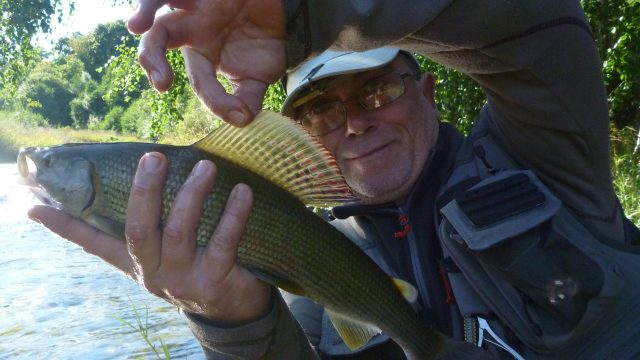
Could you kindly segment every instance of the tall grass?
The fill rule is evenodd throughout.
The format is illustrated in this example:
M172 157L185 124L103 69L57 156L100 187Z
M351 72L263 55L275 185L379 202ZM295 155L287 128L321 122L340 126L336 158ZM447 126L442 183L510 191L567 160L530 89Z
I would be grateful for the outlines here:
M64 143L73 142L102 142L125 141L139 141L135 136L129 135L124 135L111 131L78 130L69 128L51 128L36 118L27 116L23 113L5 112L0 112L0 162L8 162L15 161L17 153L21 147L42 146L47 146Z
M626 128L621 130L611 130L612 148L612 166L613 184L617 194L628 218L640 227L640 153L634 153L634 148L636 144L636 133L634 129L630 128Z
M145 311L144 322L141 316L139 310L131 300L129 299L131 305L135 316L136 324L134 324L118 316L115 316L116 319L140 335L158 360L163 360L162 354L165 360L171 360L171 355L168 347L161 338L159 338L160 344L159 348L153 343L149 335L148 313L149 309L146 305L144 307Z

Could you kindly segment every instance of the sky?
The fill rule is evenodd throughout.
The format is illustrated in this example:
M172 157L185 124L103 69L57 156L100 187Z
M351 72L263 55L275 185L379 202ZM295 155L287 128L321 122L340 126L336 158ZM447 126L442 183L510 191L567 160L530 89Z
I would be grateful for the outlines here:
M75 0L75 11L72 17L65 17L61 24L54 20L52 33L46 36L40 35L37 40L37 43L48 50L52 49L57 39L65 36L69 36L76 32L86 34L93 30L98 24L111 22L122 19L126 20L132 12L132 5L127 4L114 7L109 0ZM64 6L68 6L68 2L64 2Z

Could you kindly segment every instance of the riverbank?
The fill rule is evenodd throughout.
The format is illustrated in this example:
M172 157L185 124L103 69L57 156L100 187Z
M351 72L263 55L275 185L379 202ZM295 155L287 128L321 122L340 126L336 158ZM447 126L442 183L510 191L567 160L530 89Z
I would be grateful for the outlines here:
M65 143L74 142L105 142L128 141L143 141L132 135L125 135L110 131L80 130L65 128L56 128L37 126L22 123L16 119L15 115L9 112L0 112L0 163L15 162L18 151L21 147L42 146L48 146Z

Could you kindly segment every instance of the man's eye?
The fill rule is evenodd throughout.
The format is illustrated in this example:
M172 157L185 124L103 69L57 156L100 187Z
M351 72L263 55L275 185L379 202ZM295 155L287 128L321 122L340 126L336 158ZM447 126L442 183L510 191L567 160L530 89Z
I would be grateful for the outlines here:
M335 111L335 110L337 106L336 102L327 102L329 103L325 103L319 104L317 105L312 108L311 112L315 114L323 114L331 111Z
M384 92L388 85L388 82L380 79L368 82L363 89L363 91L366 97L367 96L374 95L381 92Z

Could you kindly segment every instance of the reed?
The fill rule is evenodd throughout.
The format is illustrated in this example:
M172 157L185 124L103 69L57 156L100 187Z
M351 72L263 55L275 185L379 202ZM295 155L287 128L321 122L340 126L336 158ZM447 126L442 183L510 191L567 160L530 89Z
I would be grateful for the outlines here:
M149 333L148 314L149 310L147 306L144 307L145 312L144 321L139 310L133 302L129 299L135 318L135 324L118 316L114 316L116 320L117 320L139 334L143 339L158 360L170 360L171 356L169 348L159 336L160 347L154 345L151 339Z

